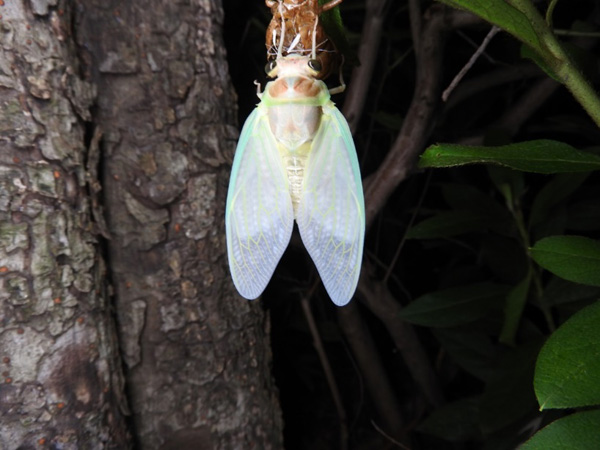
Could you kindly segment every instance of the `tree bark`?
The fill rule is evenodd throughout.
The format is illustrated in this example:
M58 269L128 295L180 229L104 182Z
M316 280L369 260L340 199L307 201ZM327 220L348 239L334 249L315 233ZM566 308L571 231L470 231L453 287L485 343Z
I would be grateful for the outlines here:
M107 304L108 297L104 283L104 265L98 248L86 182L84 135L84 122L90 119L88 109L94 94L92 86L79 78L75 49L70 34L70 9L67 1L0 2L0 372L0 448L4 450L48 448L77 449L127 449L130 443L122 412L127 410L122 392L123 381L114 325Z
M110 234L109 258L116 299L121 343L139 448L148 449L185 449L280 448L282 423L270 371L270 352L265 330L265 317L258 303L250 303L237 296L228 275L224 237L224 208L229 172L238 132L235 123L235 96L229 81L221 32L223 13L218 0L158 1L133 0L126 2L93 0L79 3L78 38L83 57L88 61L89 78L98 85L99 97L95 120L102 130L103 181Z

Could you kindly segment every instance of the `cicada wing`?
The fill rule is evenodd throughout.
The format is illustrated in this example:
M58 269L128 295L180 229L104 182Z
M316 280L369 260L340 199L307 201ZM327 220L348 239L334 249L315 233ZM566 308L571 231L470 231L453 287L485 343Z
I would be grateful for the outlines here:
M293 227L293 208L286 175L279 154L276 141L270 129L267 116L257 108L246 121L235 154L230 181L226 207L226 233L229 265L234 283L239 293L247 299L257 298L267 285L279 261L289 242Z
M363 251L365 227L365 216L362 183L354 144L346 121L338 109L332 106L325 106L320 127L313 141L306 165L302 194L296 218L302 239L317 268L329 296L336 305L341 306L349 302L354 294L359 277Z

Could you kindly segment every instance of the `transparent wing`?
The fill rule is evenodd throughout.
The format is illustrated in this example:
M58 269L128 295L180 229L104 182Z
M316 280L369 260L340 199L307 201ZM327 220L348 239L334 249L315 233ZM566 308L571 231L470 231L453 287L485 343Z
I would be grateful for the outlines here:
M318 270L329 296L336 305L341 306L349 302L355 291L359 276L363 250L365 226L364 201L361 178L354 144L346 121L337 108L325 106L320 127L316 135L307 161L302 196L296 218L302 239Z
M281 257L289 242L293 227L293 209L286 175L280 159L275 139L272 134L266 116L257 107L246 121L236 150L229 187L226 208L226 232L229 264L234 284L241 295L248 299L257 298L267 285Z

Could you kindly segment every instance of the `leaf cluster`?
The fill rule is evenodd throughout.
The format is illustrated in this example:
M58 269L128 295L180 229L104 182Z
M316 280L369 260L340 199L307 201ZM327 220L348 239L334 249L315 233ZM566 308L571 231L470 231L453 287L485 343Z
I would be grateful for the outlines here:
M480 281L430 293L416 299L403 312L404 319L416 324L432 327L442 346L464 370L482 379L485 384L482 394L457 400L435 411L421 426L421 431L450 441L483 440L507 449L511 444L494 439L494 432L513 430L517 442L524 440L538 428L524 429L525 423L549 423L519 448L528 449L596 449L600 441L600 310L600 243L597 239L600 221L591 202L580 200L599 188L592 180L600 161L594 148L578 149L565 142L539 139L492 146L472 146L453 144L437 144L429 147L420 158L420 168L446 168L486 163L489 182L495 191L492 195L463 186L462 204L447 192L451 185L442 184L442 191L450 209L436 213L416 224L407 234L408 238L456 240L479 233L475 251L483 253L490 236L511 244L495 248L491 258L482 257L494 279L509 281L505 273L507 265L521 273L506 286L482 285ZM573 64L553 33L550 25L527 0L485 1L441 0L446 4L470 11L513 35L527 46L542 69L564 83L596 123L600 123L600 112L596 108L597 97L585 79L579 79L574 87L569 85L578 74L566 80L563 63ZM487 342L487 350L466 353L467 344L455 345L465 333L473 341ZM497 329L480 330L487 317L499 312ZM483 360L491 355L490 339L497 342L494 368ZM583 216L595 216L593 222L581 221L581 205L585 205ZM543 179L523 172L553 175ZM461 416L461 427L452 425ZM465 319L472 325L465 332ZM438 327L453 327L439 333ZM517 253L509 249L515 245L520 249ZM502 208L496 201L499 196L504 204ZM584 90L588 98L580 99Z

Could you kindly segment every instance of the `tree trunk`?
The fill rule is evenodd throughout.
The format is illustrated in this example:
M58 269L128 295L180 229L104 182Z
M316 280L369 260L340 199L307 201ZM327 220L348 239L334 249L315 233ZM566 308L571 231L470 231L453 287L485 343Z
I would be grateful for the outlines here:
M270 353L265 331L265 318L259 304L246 302L236 295L227 271L223 219L228 176L237 136L235 124L235 96L230 85L221 35L223 12L217 0L159 1L132 0L127 2L92 0L79 4L78 41L99 94L96 121L103 131L103 182L110 234L109 255L111 275L115 290L120 336L137 437L141 449L185 449L280 448L282 423L270 371Z
M83 122L89 119L88 109L94 96L93 88L79 78L74 46L70 36L70 8L65 1L21 1L0 2L0 368L0 448L4 450L44 448L79 449L127 449L129 439L121 410L126 408L122 392L123 384L114 328L107 304L103 262L98 249L87 195Z

